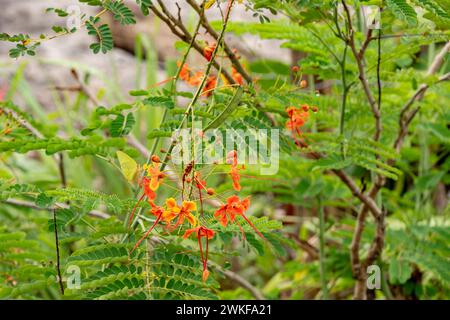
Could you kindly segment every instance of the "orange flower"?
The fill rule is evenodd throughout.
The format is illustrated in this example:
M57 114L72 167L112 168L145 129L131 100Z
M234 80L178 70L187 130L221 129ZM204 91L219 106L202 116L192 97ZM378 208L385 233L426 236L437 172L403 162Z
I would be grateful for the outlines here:
M185 80L183 81L189 82L190 80L191 75L190 74L190 70L187 64L185 62L182 67L180 71L180 76L179 74L180 79ZM181 63L182 62L177 62L177 66L180 67Z
M202 96L203 95L205 95L207 97L211 96L213 92L217 85L217 77L215 76L209 76L206 82L206 84L203 90Z
M232 77L234 81L238 84L242 86L244 83L242 75L238 72L237 71L235 68L236 67L232 67L231 69L232 73Z
M203 265L203 275L202 277L203 281L206 281L209 275L209 272L207 268L209 240L213 238L214 236L214 231L205 227L201 226L191 229L187 230L183 236L185 239L189 237L192 233L195 233L197 237L200 251L201 258ZM203 236L206 240L206 249L204 254L203 249L203 248L201 239Z
M227 225L229 220L232 224L235 220L236 215L243 215L248 208L250 204L249 198L245 198L244 200L240 201L239 196L234 195L227 198L227 203L223 205L215 212L214 217L216 218L220 218L220 222L225 228Z
M214 217L220 219L222 226L226 227L229 219L230 223L236 222L235 221L236 216L241 216L255 231L262 239L266 239L246 216L245 211L249 208L250 202L249 198L246 198L241 201L238 196L234 195L227 199L227 203L223 205L215 212ZM242 228L237 221L236 221L242 232L245 237L245 234Z
M144 195L149 199L147 200L151 201L155 200L156 196L156 194L150 187L151 181L152 180L147 177L143 177L142 182L141 184L144 190Z
M204 73L201 71L197 71L188 81L189 84L193 86L196 86L200 84L202 80L203 76L204 78Z
M232 166L231 169L230 174L233 182L233 186L234 190L239 191L241 190L239 168L236 166Z
M153 216L157 217L164 213L164 208L160 206L155 205L153 202L150 202L151 207L152 207L150 211L152 215L155 215Z
M201 179L201 173L197 171L194 174L194 180L196 184L196 185L199 190L206 189L206 181Z
M152 162L151 166L144 165L144 169L146 169L147 173L150 178L149 188L153 191L156 191L161 183L164 177L164 175L159 169L160 163L156 162Z
M195 202L191 201L183 201L181 207L178 206L174 198L170 198L166 200L166 204L167 210L163 214L163 218L168 224L177 217L179 217L174 227L176 227L184 222L184 219L187 219L192 226L196 226L196 219L191 212L197 210Z
M241 190L240 181L240 176L239 172L240 168L238 168L237 154L236 150L231 150L227 155L227 157L226 162L230 164L231 164L230 176L231 176L233 183L233 187L236 191L240 191Z
M197 237L204 237L208 239L212 239L214 237L215 233L214 231L203 226L199 226L194 228L186 230L185 234L183 236L185 239L189 237L193 233L195 233Z
M150 211L156 218L155 222L152 225L147 231L137 242L133 248L131 252L132 253L141 243L144 239L146 239L151 232L161 219L163 215L164 211L165 210L161 207L156 205L152 202L150 202L150 204L152 207L152 209Z
M211 61L212 57L212 55L216 47L216 44L214 43L210 45L205 47L203 50L203 56L209 61Z
M134 207L129 218L128 225L130 226L134 217L135 213L136 210L141 201L146 197L151 205L153 206L153 202L156 198L156 194L150 187L151 181L152 180L147 177L143 177L140 183L139 184L143 189L143 193Z
M296 131L300 129L305 123L308 120L309 116L309 108L307 105L303 105L302 107L298 109L294 107L287 107L286 111L289 117L289 119L286 124L286 127L292 131Z

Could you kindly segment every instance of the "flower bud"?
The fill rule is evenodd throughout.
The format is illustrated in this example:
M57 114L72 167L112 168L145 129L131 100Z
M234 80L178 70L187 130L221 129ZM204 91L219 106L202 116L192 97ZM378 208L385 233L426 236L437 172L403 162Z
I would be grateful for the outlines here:
M151 160L151 161L155 163L159 163L161 162L160 158L156 155L152 155Z

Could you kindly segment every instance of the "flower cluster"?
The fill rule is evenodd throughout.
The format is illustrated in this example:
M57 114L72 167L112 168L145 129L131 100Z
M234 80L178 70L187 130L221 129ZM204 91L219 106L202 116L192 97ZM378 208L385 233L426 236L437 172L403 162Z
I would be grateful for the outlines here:
M215 231L204 226L195 214L198 210L196 201L200 204L200 211L203 217L203 191L212 197L215 193L214 189L207 187L207 183L199 171L196 171L193 162L189 163L184 169L182 177L181 204L178 204L175 198L168 198L164 201L164 205L160 206L155 203L156 197L156 192L165 179L165 175L160 169L161 160L156 156L152 156L150 165L144 165L145 175L140 182L143 193L131 213L128 223L131 227L138 204L146 198L151 207L150 214L155 217L155 221L151 226L136 243L132 251L134 251L160 222L164 222L166 229L169 233L182 226L186 221L191 228L186 230L183 237L187 238L194 234L197 238L203 267L203 280L206 281L209 275L207 264L208 259L209 241L215 236ZM244 230L236 218L237 216L241 216L255 231L261 238L266 239L262 234L245 215L250 205L250 200L248 197L241 200L236 194L226 198L224 203L215 211L214 216L224 228L231 224L237 224L245 238ZM233 183L233 188L237 191L241 190L239 170L243 168L238 166L237 152L233 151L227 154L227 163L230 164L230 173ZM184 200L185 188L185 184L197 189L199 195L198 200L194 201L188 200Z
M199 71L193 72L187 63L183 63L182 67L180 61L176 64L181 68L179 78L191 86L197 86L201 83L204 76L204 71ZM203 96L209 97L217 86L218 80L217 76L213 75L209 75L207 79L204 87L202 93ZM205 59L209 62L213 59L212 58L213 54L216 49L217 44L214 43L210 45L206 45L203 49L203 55ZM232 65L231 70L231 76L237 84L242 86L244 83L243 76ZM225 84L229 84L227 80L223 78ZM236 50L235 53L236 57L238 57Z
M289 118L286 123L286 128L290 130L295 141L298 146L307 146L302 140L302 134L301 129L305 124L309 118L310 114L309 111L317 112L318 108L315 106L310 107L309 105L305 104L297 108L291 106L286 109L286 112Z

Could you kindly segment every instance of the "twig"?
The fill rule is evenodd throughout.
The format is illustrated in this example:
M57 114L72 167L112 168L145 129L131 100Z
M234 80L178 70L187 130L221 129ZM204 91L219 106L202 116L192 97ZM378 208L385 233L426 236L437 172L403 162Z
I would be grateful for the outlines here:
M210 72L212 65L214 65L215 58L217 54L218 50L218 46L217 45L211 55L211 60L207 65L204 73L203 78L186 110L178 128L179 130L184 123L187 118L201 94ZM223 25L218 41L220 43L224 37L231 11L233 5L235 0L229 0L228 6ZM175 146L175 142L172 142L167 153L166 154L165 158L162 162L161 170L163 170L165 167L169 157Z
M59 243L57 227L56 216L56 209L52 209L53 215L54 231L55 237L56 255L57 259L57 263L56 267L57 269L59 286L61 291L62 295L64 295L64 288L63 284L62 279L60 264L60 260Z
M346 40L351 49L357 64L359 73L359 78L368 101L375 119L375 124L376 128L374 136L374 141L379 141L381 135L382 129L381 116L380 111L370 89L368 81L365 72L363 62L363 56L365 49L358 52L356 48L354 33L350 12L346 2L343 0L342 1L347 18L347 22L349 30L349 36Z
M266 300L266 299L262 293L255 287L249 282L238 274L230 270L224 269L220 266L212 261L208 261L208 265L209 264L217 270L222 273L228 278L236 282L242 287L246 289L258 300Z
M322 299L328 299L328 286L326 278L325 259L325 219L324 208L321 200L319 195L319 209L318 207L319 215L319 233L320 251L319 249L320 257L320 274L322 289Z
M192 36L181 21L180 21L171 14L162 1L158 1L159 6L161 7L161 11L154 5L150 7L150 10L168 26L174 35L175 35L183 41L189 44L192 40ZM221 67L214 57L212 57L210 62L215 69L222 73L229 83L235 84L233 77L229 73L229 72L221 68ZM192 45L194 49L202 55L203 55L203 48L195 41Z
M28 201L17 199L12 198L10 199L0 201L3 202L9 205L29 208L31 209L43 211L51 211L57 209L69 209L70 207L69 205L62 203L55 203L54 206L48 208L44 207L40 207L35 204L35 203ZM88 215L93 217L102 219L106 219L110 218L110 215L106 213L97 210L93 210L88 213Z
M242 66L233 51L228 45L225 41L222 41L224 50L226 54L235 68L244 78L248 83L252 83L252 78ZM219 38L219 34L212 27L208 20L206 16L201 14L201 9L198 5L195 0L185 0L199 15L201 23L208 33L217 41Z

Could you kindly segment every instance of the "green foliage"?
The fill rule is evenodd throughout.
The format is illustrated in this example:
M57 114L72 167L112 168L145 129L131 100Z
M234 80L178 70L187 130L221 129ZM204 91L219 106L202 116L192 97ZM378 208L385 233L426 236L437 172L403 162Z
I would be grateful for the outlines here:
M132 128L135 123L135 119L133 113L129 113L124 116L121 114L117 115L117 116L111 123L110 131L112 137L119 137L125 135L126 135L131 132Z
M120 1L112 0L108 0L103 3L104 8L110 10L113 15L114 19L118 21L119 23L123 25L135 24L136 22L133 12L126 6Z
M136 0L136 2L140 7L142 13L146 16L149 14L149 9L152 5L152 4L151 0Z
M346 1L351 8L356 52L362 48L368 34L361 17L361 5L374 4L382 7L380 49L375 29L360 62L347 41L348 21L336 1L289 0L283 1L251 0L242 3L255 21L228 22L227 31L241 37L248 33L265 40L278 40L282 49L302 54L298 61L280 61L278 57L245 59L244 51L240 60L253 81L238 87L229 86L213 67L219 86L207 96L194 100L194 91L183 91L180 78L172 89L172 78L157 84L156 69L159 65L156 50L144 36L138 36L136 88L126 93L117 84L119 80L89 66L73 64L85 86L90 87L90 76L102 84L94 99L82 91L55 95L55 110L41 106L26 80L26 62L10 75L15 66L7 64L1 75L11 79L0 106L0 299L252 299L252 293L224 276L235 271L269 299L351 298L355 282L350 253L357 217L362 205L359 192L368 195L382 183L379 193L371 199L386 214L384 246L375 262L383 271L383 288L374 292L376 299L447 299L450 295L448 205L445 187L450 183L449 136L449 83L437 79L450 71L446 56L437 75L426 71L449 38L450 2L429 0ZM193 168L207 184L201 199L190 174L184 177L186 167L171 162L169 150L178 146L179 140L172 141L174 130L193 127L199 122L205 130L234 134L234 147L240 155L269 154L270 147L279 145L278 172L270 176L260 174L265 163L238 165L240 192L233 189L230 164L194 164ZM193 211L198 226L206 226L216 234L208 242L208 280L202 281L206 238L196 239L197 233L182 237L192 226L185 222L171 229L166 218L158 222L146 240L135 246L155 222L154 208L170 198L195 201L198 210ZM99 15L82 17L88 34L98 39L90 47L95 54L113 50L112 31L100 21L101 12L108 12L122 25L136 24L136 16L122 1L79 0L85 4L98 7ZM153 203L141 198L148 155L154 153L163 161L164 175L148 172L151 179L162 179ZM53 38L45 35L33 40L28 34L2 35L0 39L13 45L9 55L14 58L34 54L41 41ZM250 199L251 207L224 227L213 214L232 195ZM378 83L382 86L380 111L383 130L379 140L375 141L375 117L363 85L359 61L374 100L378 101ZM358 253L362 261L369 256L378 220L367 214ZM405 113L419 110L401 137L400 132L402 108L425 85L427 90ZM309 113L297 133L289 130L290 119L286 109L292 106ZM135 1L145 16L161 7L149 0ZM121 150L134 168L124 177L124 165L116 155ZM223 70L230 70L229 61L220 48L217 62ZM263 129L269 139L257 147L247 144L259 135ZM225 140L203 141L198 134L198 145L224 147ZM68 36L75 31L54 25L55 36ZM73 271L80 270L80 288L72 288ZM167 76L175 74L175 62L167 62ZM64 296L59 292L58 271L63 275ZM60 17L68 16L64 9L48 8ZM224 27L221 20L211 24L218 32ZM335 172L345 174L352 183L344 182ZM278 143L270 137L275 131L280 134ZM185 51L189 43L173 44ZM201 72L207 62L193 66ZM141 81L145 64L147 84ZM131 211L135 217L129 227ZM264 236L259 236L251 224Z
M105 53L113 49L113 42L112 33L108 25L105 24L98 26L97 25L100 20L101 19L92 17L86 22L86 26L89 35L97 36L98 42L90 45L90 49L92 49L93 53L96 54L100 52Z
M399 19L407 21L407 22L410 26L414 26L417 25L418 20L417 19L417 15L413 7L412 7L408 4L406 0L386 0L387 7L396 15Z

